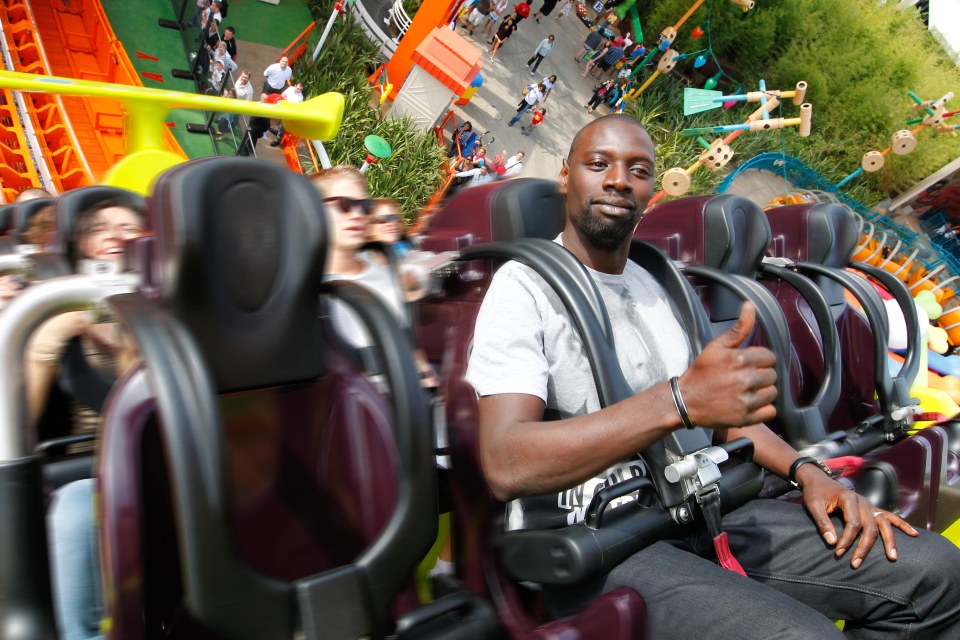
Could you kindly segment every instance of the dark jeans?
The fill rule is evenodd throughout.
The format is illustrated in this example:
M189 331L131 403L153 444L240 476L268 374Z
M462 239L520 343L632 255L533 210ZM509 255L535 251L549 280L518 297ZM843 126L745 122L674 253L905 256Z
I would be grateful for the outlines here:
M545 57L539 54L535 54L534 56L530 58L526 64L529 67L531 67L531 71L535 73L539 65Z
M600 104L604 100L605 94L594 93L587 105L590 109L596 109Z
M960 638L960 550L940 535L921 530L919 539L897 532L898 562L887 561L879 539L859 569L849 567L850 550L841 558L836 558L832 548L825 544L803 506L778 500L755 500L723 517L733 552L750 578L746 579L713 563L712 543L705 533L682 540L659 542L639 552L611 572L604 583L581 588L580 599L627 585L640 593L646 602L650 637L659 640L695 638L699 640L769 638L822 640L830 638L895 639ZM550 603L557 608L569 603L572 592L551 593ZM846 620L843 634L833 624L833 620ZM839 533L842 523L834 518Z

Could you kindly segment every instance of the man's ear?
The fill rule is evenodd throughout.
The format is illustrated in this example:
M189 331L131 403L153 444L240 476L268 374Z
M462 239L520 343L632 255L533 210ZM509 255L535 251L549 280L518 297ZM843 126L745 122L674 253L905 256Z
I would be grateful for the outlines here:
M563 158L561 170L558 179L558 189L560 194L566 195L567 191L567 179L569 170L567 158Z

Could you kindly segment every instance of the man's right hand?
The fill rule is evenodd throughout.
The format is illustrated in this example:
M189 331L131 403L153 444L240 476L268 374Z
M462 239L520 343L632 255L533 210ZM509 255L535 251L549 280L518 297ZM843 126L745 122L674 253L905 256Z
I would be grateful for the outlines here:
M690 417L694 424L710 428L723 428L738 427L771 421L776 415L776 410L772 403L777 396L775 364L775 356L769 349L759 346L740 348L752 333L756 322L756 309L748 302L742 305L739 319L731 328L708 344L679 380L679 386Z

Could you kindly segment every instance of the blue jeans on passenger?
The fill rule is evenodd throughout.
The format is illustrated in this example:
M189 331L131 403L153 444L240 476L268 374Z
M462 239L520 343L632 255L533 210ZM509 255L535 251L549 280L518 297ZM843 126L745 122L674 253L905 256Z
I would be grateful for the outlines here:
M519 121L523 114L533 106L525 101L523 105L518 111L516 115L510 120L509 124L512 125Z
M101 640L100 625L102 614L102 594L99 579L99 550L94 518L94 479L83 479L63 486L54 493L48 517L48 524L53 594L58 628L61 640Z

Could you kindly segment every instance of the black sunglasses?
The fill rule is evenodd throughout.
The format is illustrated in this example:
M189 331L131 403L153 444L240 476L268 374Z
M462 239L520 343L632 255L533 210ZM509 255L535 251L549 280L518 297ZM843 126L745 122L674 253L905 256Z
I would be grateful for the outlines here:
M364 215L370 215L376 203L375 200L367 198L360 199L341 196L323 198L325 203L334 204L339 212L344 214L359 208Z
M401 221L400 216L393 214L375 216L372 220L375 223L397 223Z

